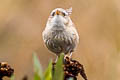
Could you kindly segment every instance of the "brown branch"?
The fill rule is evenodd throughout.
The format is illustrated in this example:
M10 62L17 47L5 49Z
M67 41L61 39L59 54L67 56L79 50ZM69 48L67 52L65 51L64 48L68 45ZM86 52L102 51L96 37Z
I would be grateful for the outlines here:
M0 62L0 80L3 80L1 79L5 76L10 77L13 75L14 71L15 70L11 68L10 65L7 64L7 62Z
M83 80L88 80L86 75L85 72L83 65L81 64L76 60L74 60L70 58L67 56L64 58L64 65L63 63L64 67L64 80L68 80L69 78L73 78L73 80L77 80L77 77L80 72L80 75L85 79ZM54 69L56 64L54 62L53 64L53 71L54 73Z

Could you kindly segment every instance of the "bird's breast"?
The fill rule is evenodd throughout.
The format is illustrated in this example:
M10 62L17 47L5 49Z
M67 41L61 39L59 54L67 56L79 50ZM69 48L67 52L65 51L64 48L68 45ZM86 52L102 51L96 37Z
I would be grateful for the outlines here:
M58 31L59 32L65 29L65 26L61 23L53 23L51 26L51 30L54 30L52 31L57 32Z
M73 39L72 41L72 37L69 33L69 32L64 31L66 30L55 30L57 31L53 31L52 34L52 40L57 41L55 42L59 42L65 44L71 43L72 45Z

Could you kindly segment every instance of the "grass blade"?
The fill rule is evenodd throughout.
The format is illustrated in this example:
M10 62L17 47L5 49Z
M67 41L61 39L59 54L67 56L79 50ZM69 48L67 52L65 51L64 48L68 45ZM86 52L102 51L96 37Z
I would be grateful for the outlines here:
M43 80L43 78L42 69L38 58L34 52L33 57L34 67L33 65L34 69L34 74L35 72L34 76L34 80Z
M58 59L58 62L57 60L55 71L53 76L53 80L63 80L64 76L63 67L63 62L64 54L62 53Z
M10 79L11 80L15 80L15 76L13 74Z
M47 69L46 70L44 76L45 80L52 80L52 61L50 61L50 62Z

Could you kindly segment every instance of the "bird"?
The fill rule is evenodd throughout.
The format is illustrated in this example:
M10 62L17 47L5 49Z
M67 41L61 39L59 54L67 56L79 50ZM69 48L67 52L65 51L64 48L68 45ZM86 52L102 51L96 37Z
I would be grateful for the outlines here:
M66 55L69 53L70 54L69 57L73 56L72 55L72 53L78 44L79 42L79 36L74 24L71 19L70 16L72 12L72 7L68 9L58 8L56 8L51 12L46 24L46 26L42 33L43 40L47 48L56 55L57 55L56 61L62 52L63 53Z

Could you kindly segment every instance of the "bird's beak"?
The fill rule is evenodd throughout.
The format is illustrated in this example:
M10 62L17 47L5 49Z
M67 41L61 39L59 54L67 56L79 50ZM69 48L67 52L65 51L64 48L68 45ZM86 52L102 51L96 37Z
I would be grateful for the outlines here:
M60 11L58 9L56 12L56 15L60 15Z

